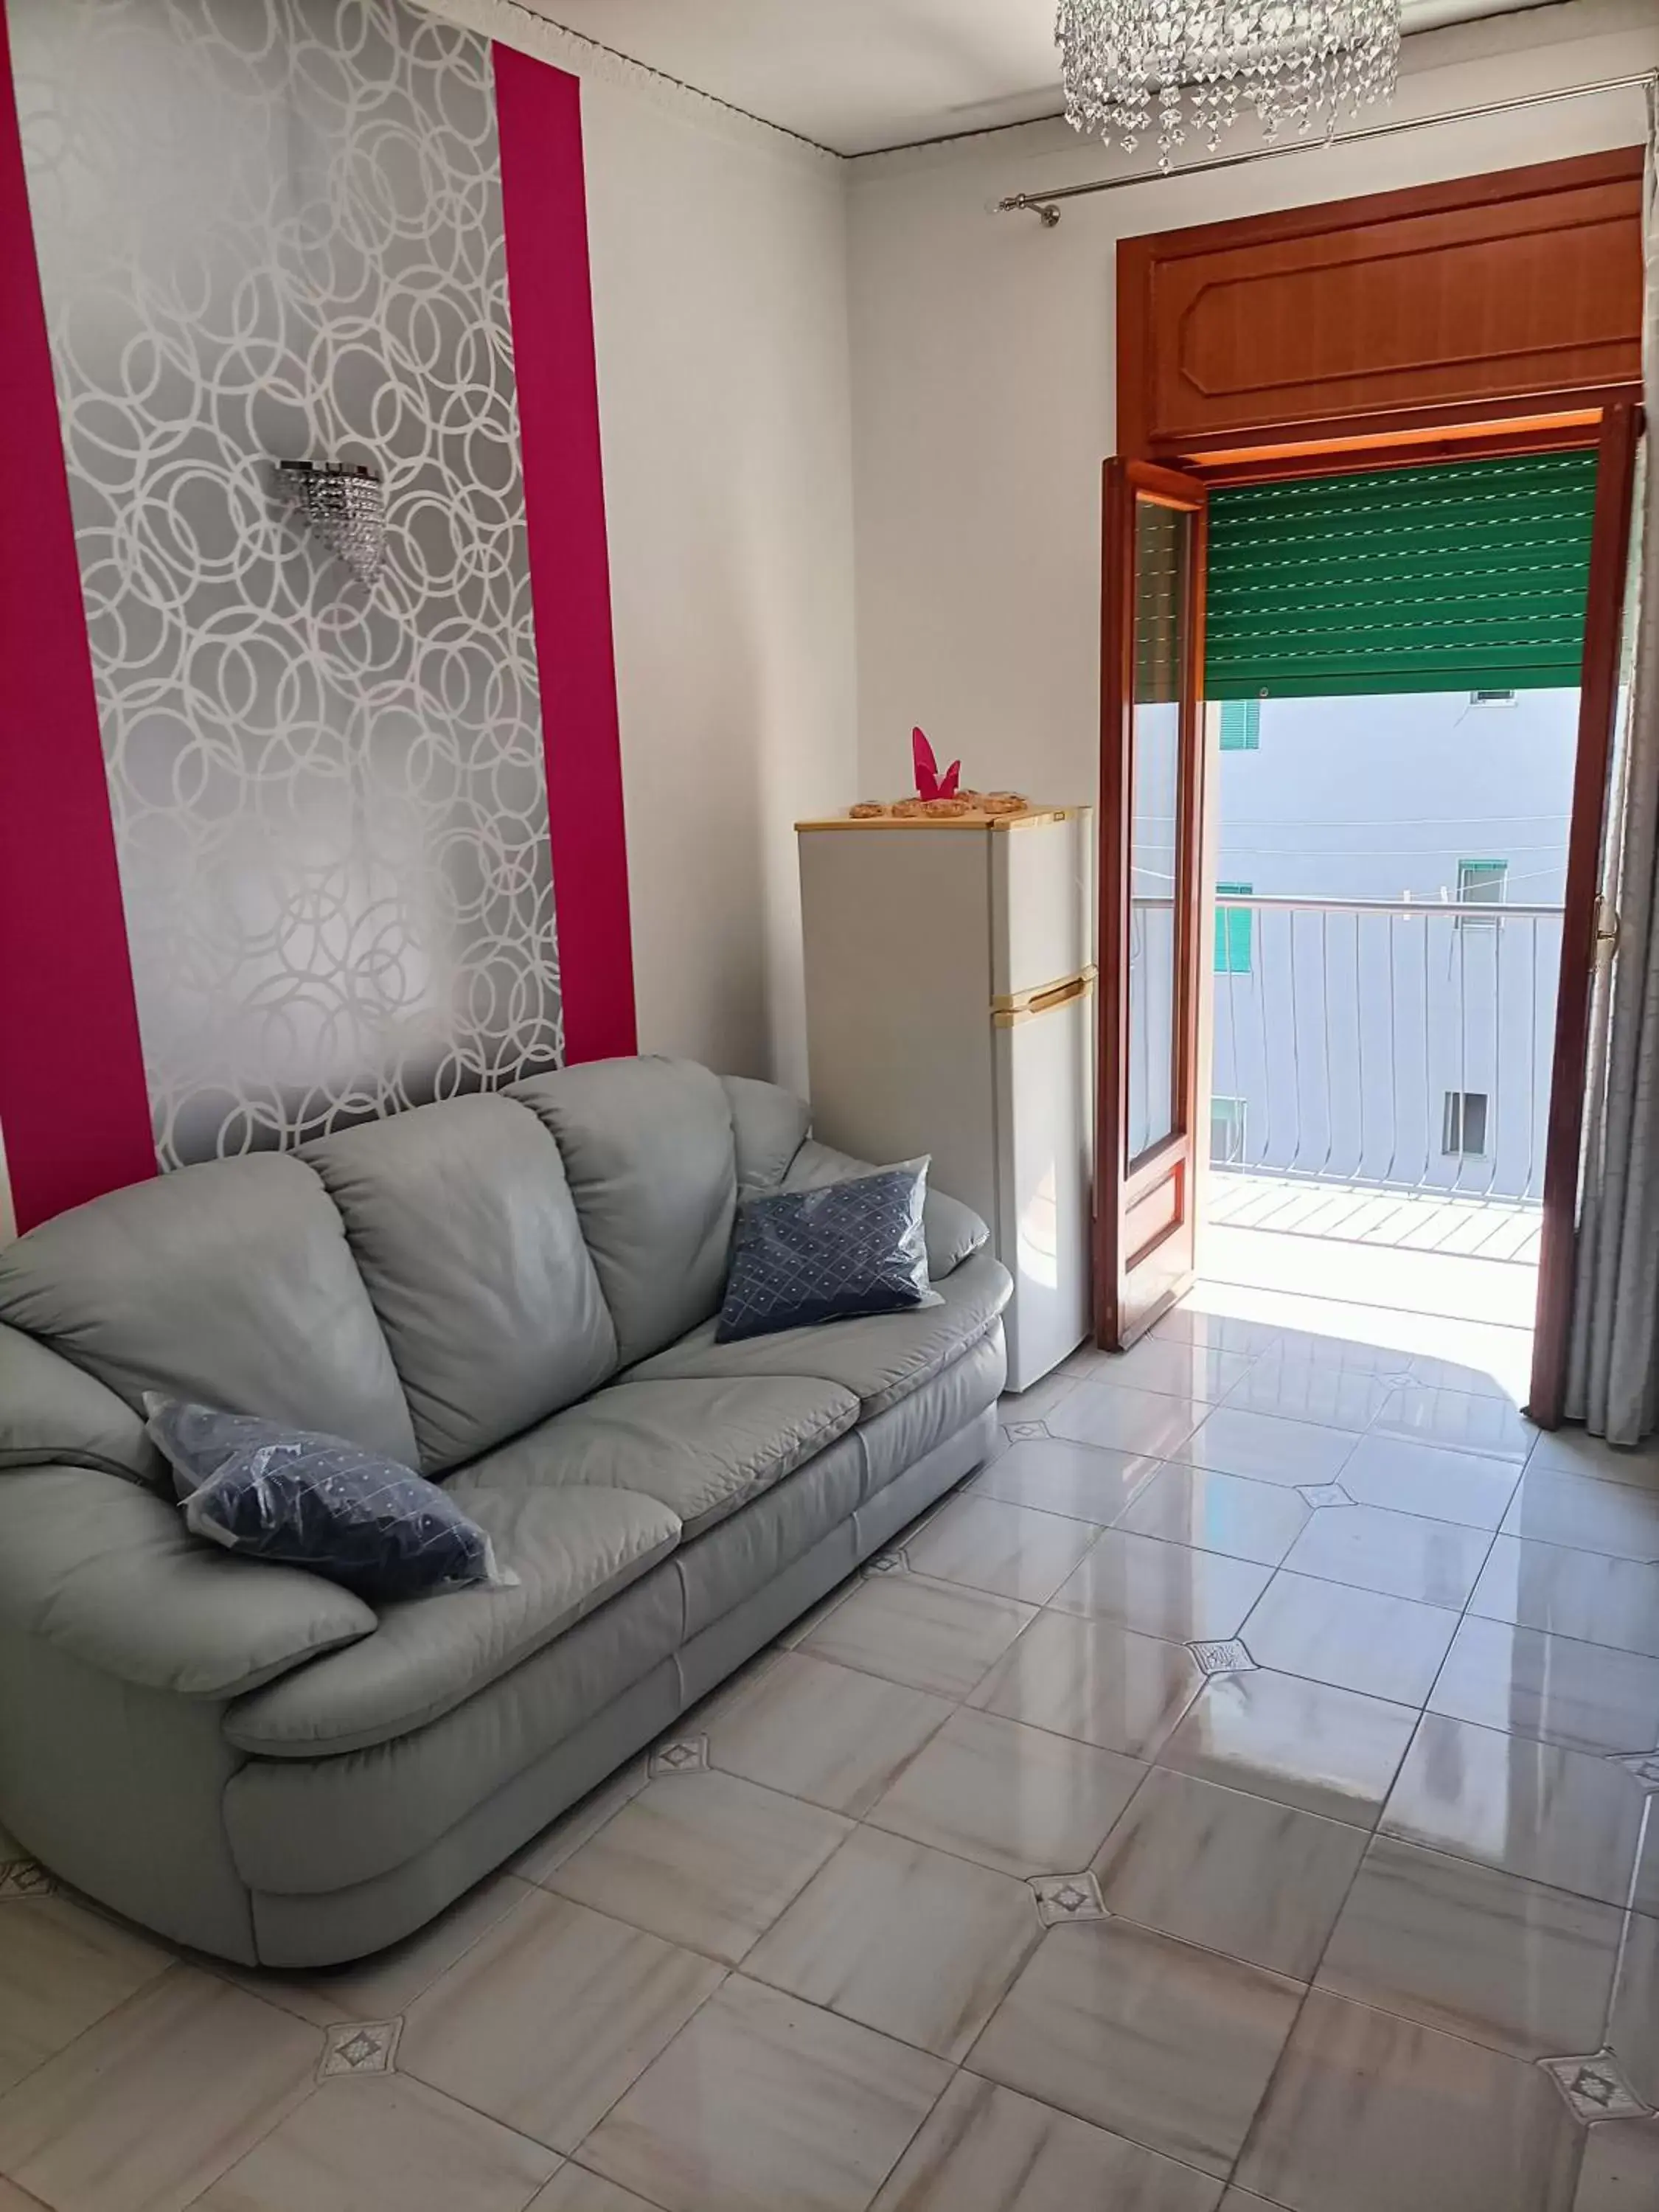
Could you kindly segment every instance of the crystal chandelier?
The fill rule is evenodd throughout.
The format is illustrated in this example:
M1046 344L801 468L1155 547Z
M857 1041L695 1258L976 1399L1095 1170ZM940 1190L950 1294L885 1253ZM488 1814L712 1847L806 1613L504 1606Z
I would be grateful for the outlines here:
M1304 135L1318 126L1329 137L1340 113L1393 93L1398 61L1401 0L1059 0L1055 36L1062 58L1067 118L1079 131L1091 131L1133 151L1144 134L1156 127L1161 171L1192 128L1212 149L1243 105L1254 107L1270 143L1290 123Z

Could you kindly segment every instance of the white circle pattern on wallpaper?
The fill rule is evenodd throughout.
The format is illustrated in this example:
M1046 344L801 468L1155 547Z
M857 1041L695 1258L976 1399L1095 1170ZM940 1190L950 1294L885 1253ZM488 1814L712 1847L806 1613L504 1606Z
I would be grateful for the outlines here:
M392 0L11 0L16 74L145 1059L162 1164L298 1142L355 1119L514 1079L562 1056L554 908L489 44ZM272 462L289 458L367 461L385 475L388 557L372 589L330 557L273 494Z

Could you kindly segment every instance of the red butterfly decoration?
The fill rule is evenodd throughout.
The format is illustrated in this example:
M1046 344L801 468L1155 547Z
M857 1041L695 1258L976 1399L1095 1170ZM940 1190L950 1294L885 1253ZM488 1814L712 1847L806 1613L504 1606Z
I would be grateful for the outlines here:
M921 729L915 726L913 730L913 761L917 795L923 799L948 799L956 796L958 788L961 763L954 761L941 778L931 744Z

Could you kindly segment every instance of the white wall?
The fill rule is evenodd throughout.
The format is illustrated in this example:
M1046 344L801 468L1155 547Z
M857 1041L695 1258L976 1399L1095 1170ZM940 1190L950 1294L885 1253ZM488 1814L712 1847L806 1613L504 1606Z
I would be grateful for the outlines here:
M641 1048L685 1052L723 1068L806 1085L794 820L844 806L856 782L852 494L844 194L838 174L728 138L647 100L631 88L590 77L582 94L589 222Z
M1000 196L1141 167L1056 125L1030 126L946 147L862 160L850 166L850 246L861 784L870 795L905 788L911 724L927 726L941 760L961 755L967 782L1012 786L1057 803L1093 796L1097 737L1099 463L1114 450L1115 256L1118 238L1638 143L1644 131L1640 94L1632 91L1352 146L1307 150L1206 178L1174 176L1066 204L1058 228L989 210ZM1659 63L1659 9L1651 0L1571 0L1571 3L1423 35L1407 41L1407 72L1391 114L1426 113Z
M805 1088L806 1074L794 820L842 807L856 788L856 708L845 165L648 73L506 0L428 0L428 5L580 76L626 815L640 1044Z

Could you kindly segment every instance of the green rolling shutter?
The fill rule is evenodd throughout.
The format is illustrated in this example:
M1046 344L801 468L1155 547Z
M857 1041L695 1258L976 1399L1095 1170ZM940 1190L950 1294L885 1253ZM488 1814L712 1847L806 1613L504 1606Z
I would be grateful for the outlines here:
M1477 460L1216 489L1211 493L1205 692L1212 700L1577 686L1580 679L1596 465L1594 451L1569 451L1528 457Z

